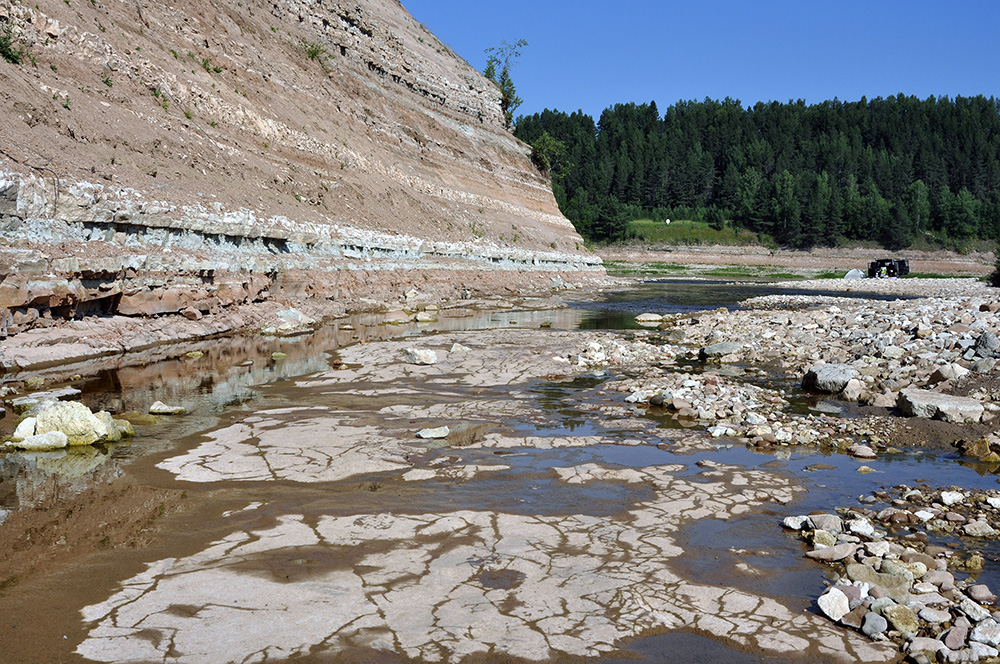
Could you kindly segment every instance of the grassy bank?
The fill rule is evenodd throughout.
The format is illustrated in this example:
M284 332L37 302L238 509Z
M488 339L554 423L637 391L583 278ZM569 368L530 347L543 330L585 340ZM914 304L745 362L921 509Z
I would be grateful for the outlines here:
M764 246L770 248L777 248L770 236L762 235L743 229L737 229L727 222L722 229L717 229L705 222L689 220L675 220L668 224L648 219L641 219L630 222L629 229L630 235L640 241L651 244L676 245L680 246L685 245Z

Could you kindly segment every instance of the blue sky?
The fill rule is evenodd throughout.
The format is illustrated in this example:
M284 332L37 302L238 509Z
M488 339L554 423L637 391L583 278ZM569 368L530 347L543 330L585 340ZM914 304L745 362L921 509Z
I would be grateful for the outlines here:
M1000 0L939 2L882 0L800 1L706 0L671 1L513 0L492 3L473 0L401 0L409 12L452 49L481 71L485 63L484 49L521 38L529 42L512 73L518 94L525 100L517 114L529 114L548 108L570 112L580 109L596 117L612 103L656 101L662 111L678 100L738 98L746 107L760 101L804 99L812 104L836 97L844 102L902 93L923 98L930 96L1000 96Z

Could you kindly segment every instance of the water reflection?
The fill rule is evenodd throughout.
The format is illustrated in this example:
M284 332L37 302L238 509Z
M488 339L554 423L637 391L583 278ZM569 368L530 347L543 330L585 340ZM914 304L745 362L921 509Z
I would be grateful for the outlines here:
M911 299L902 296L850 291L821 291L779 287L766 283L736 283L721 281L682 279L664 279L638 284L626 290L604 292L592 300L571 302L570 306L586 311L580 323L580 329L638 329L642 327L633 320L639 313L650 312L664 314L682 314L718 308L733 310L741 309L744 301L751 298L775 294L841 297L884 300Z
M146 413L154 401L186 407L188 414L182 417L163 417L153 424L136 424L136 437L127 444L70 449L53 453L10 453L0 456L0 523L10 511L43 506L47 501L80 493L91 485L122 475L122 464L136 454L151 454L171 449L177 440L213 428L227 408L256 400L258 387L326 370L336 361L336 351L348 345L383 339L413 337L438 332L520 327L571 329L578 327L583 311L564 307L555 309L453 310L439 312L436 322L387 324L381 314L356 315L321 326L310 334L273 338L252 333L150 349L120 357L104 358L87 364L88 376L71 380L81 366L56 367L29 374L46 379L47 389L69 383L82 391L81 401L94 411L105 410L113 414ZM103 466L88 473L68 473L66 469L78 465L84 457ZM0 419L0 435L11 434L19 418ZM23 374L4 374L0 380L9 383L29 377ZM275 359L273 353L282 353L282 359Z

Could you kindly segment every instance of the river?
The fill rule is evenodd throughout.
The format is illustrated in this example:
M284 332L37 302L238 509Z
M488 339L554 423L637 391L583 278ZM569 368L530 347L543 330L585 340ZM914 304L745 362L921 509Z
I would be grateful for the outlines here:
M636 313L731 308L771 287L663 281L552 309L540 300L522 308L451 309L432 323L386 326L376 316L356 316L292 338L244 336L191 343L182 356L87 372L74 382L87 406L116 413L145 412L154 400L185 406L188 414L137 424L134 440L61 452L9 452L0 457L0 501L8 547L24 549L39 560L19 563L25 579L2 575L0 633L7 661L61 662L506 661L600 657L609 662L832 661L889 657L816 615L815 600L823 588L823 567L803 558L803 543L779 527L782 517L848 505L882 487L932 480L937 485L995 489L996 478L957 462L953 454L916 449L866 462L877 472L859 475L855 459L806 445L763 454L723 439L698 452L673 448L678 422L630 410L621 419L621 399L603 389L615 371L593 371L566 381L545 363L586 343L591 330L634 329ZM443 361L429 368L398 360L410 346L436 349ZM787 386L789 400L805 412L830 406ZM447 439L417 439L416 430L449 425ZM995 570L988 568L981 578L993 586Z

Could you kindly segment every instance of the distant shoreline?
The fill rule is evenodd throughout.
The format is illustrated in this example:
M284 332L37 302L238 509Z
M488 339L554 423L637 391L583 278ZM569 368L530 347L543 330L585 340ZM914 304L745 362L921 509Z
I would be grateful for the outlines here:
M831 272L846 272L852 268L865 270L869 262L881 258L891 257L909 260L912 274L982 277L993 272L996 259L993 252L977 252L964 255L949 251L930 252L913 250L892 251L870 248L815 248L811 250L771 249L761 246L652 245L621 245L598 248L594 252L607 263L626 263L637 268L646 265L669 265L684 266L688 271L721 266L739 266L755 268L780 268L805 277Z

